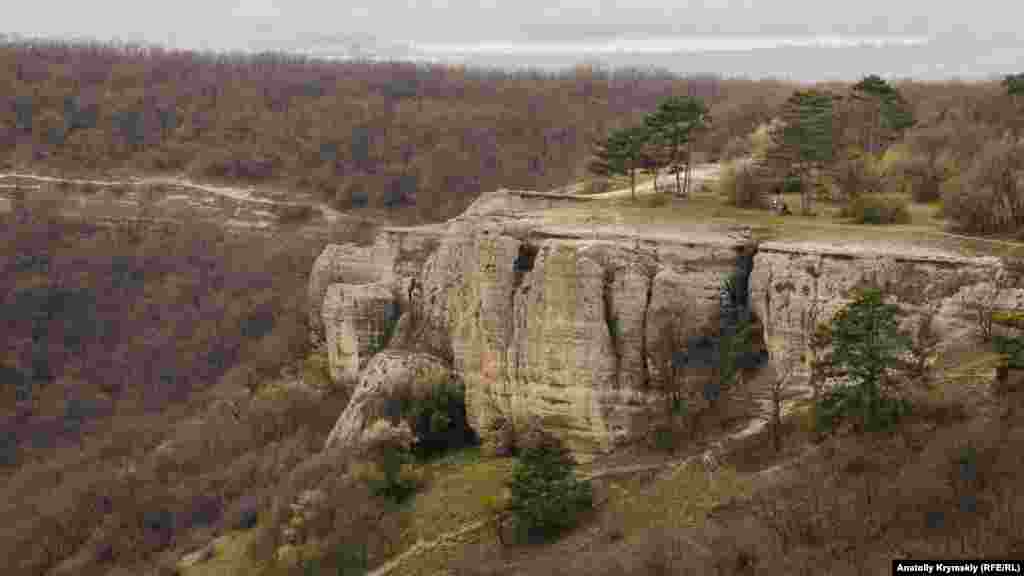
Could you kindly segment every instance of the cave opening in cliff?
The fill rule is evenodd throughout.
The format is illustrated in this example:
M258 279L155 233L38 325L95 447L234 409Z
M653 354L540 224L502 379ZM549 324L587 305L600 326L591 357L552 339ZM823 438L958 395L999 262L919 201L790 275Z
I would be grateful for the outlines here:
M517 256L514 265L514 271L520 275L524 274L532 270L539 250L538 247L524 242L519 245Z

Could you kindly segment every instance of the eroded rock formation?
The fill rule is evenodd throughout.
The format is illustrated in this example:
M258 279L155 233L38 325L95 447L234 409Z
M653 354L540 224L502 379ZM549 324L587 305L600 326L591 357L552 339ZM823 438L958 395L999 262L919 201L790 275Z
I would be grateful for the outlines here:
M669 309L685 310L685 321L697 329L716 315L720 282L734 271L736 259L747 243L743 237L724 231L705 231L697 242L666 238L657 241L616 230L596 238L593 229L581 229L531 219L524 199L505 191L483 196L467 213L444 226L422 229L386 229L373 247L329 247L318 260L310 288L313 309L330 350L333 374L352 371L354 351L366 352L362 339L372 338L371 330L354 329L361 311L378 310L385 293L392 292L403 313L389 346L429 354L447 361L467 385L467 408L471 423L482 431L497 413L529 413L563 434L573 448L583 453L602 451L631 436L633 417L655 399L662 375L650 368L649 352L658 341ZM554 202L544 198L541 209Z
M375 355L361 373L359 382L346 408L328 437L324 448L353 447L360 443L364 435L376 421L393 415L387 413L398 399L424 398L431 390L433 385L450 377L450 371L445 362L426 354L389 350Z
M829 322L836 312L852 301L856 289L871 286L879 287L909 313L902 321L904 329L916 326L928 311L934 312L933 326L941 339L940 346L972 341L978 328L970 305L989 299L995 308L1018 308L1024 304L1024 291L1014 287L1016 283L1002 261L993 257L962 257L942 252L896 246L848 246L769 242L759 245L750 281L752 307L764 323L765 339L773 364L792 366L791 390L798 396L811 394L808 384L809 370L804 360L810 351L808 343L816 325ZM998 281L1004 278L1009 281L997 286Z
M739 257L756 249L750 280L750 302L774 366L794 365L791 388L804 392L807 374L802 364L813 322L826 322L851 299L851 289L873 283L894 291L904 305L920 311L936 307L938 329L945 339L954 341L972 328L963 303L979 297L1004 268L997 258L969 258L902 248L876 249L771 242L753 248L748 232L704 223L682 231L653 225L640 231L608 221L593 221L564 206L575 202L502 190L481 196L463 215L439 226L382 229L373 246L329 246L318 259L309 285L314 339L336 349L331 358L333 374L350 374L364 363L375 328L368 328L391 297L401 312L387 348L428 355L458 374L466 385L468 420L482 434L496 416L532 415L560 435L581 455L604 451L641 432L637 417L658 400L666 376L654 353L669 330L681 331L682 340L706 330L718 317L721 281L737 271ZM338 427L354 430L365 427L367 417L346 413ZM1002 306L1024 303L1022 291L1004 289L999 296Z

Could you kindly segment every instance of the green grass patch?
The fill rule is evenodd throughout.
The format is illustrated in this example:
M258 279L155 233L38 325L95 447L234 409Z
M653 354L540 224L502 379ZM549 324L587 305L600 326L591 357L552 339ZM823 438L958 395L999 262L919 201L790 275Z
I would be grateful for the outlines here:
M431 540L446 532L456 529L467 523L483 518L487 512L486 503L487 497L501 494L505 489L505 483L511 476L515 460L510 458L486 458L481 455L479 449L474 447L456 452L423 466L428 483L413 499L408 508L402 512L409 517L409 528L401 537L401 548L406 549L420 539Z
M992 317L993 323L1016 328L1024 328L1024 311L1008 309L1009 310L998 310L994 312Z
M640 491L618 489L619 494L609 505L613 521L627 540L632 536L642 536L651 528L677 529L699 527L713 508L726 501L748 497L750 492L750 484L731 468L724 466L709 474L699 463L692 463L676 470L668 477L657 479Z

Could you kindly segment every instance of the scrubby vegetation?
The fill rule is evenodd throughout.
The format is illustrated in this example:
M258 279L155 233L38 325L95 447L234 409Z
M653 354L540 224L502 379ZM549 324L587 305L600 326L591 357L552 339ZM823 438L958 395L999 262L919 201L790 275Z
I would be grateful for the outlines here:
M859 196L843 206L839 213L840 217L849 218L855 223L876 225L889 224L908 224L911 219L907 199L900 197L868 196Z

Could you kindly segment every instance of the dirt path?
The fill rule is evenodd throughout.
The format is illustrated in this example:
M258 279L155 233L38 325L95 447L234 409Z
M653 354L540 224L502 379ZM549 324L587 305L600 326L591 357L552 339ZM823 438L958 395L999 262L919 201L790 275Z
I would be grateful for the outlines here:
M694 165L691 174L691 185L708 180L717 179L721 170L721 166L718 162L705 164ZM592 195L592 197L601 199L629 198L632 194L630 187L626 187L606 192ZM636 186L636 190L637 196L648 195L654 193L654 179ZM675 186L674 175L665 173L659 175L660 184L663 184L665 189L670 189Z
M302 206L311 205L318 208L328 222L336 221L343 214L323 203L315 204L296 202L289 202L257 197L253 195L257 188L251 186L245 188L226 186L216 186L197 183L181 176L171 177L150 177L111 181L82 179L72 179L44 176L28 173L0 173L0 180L10 178L81 185L89 184L99 186L132 186L163 185L196 190L233 199L239 201L269 205L288 206ZM14 184L2 186L14 188Z
M463 536L481 529L493 523L495 518L479 519L464 524L458 528L447 532L430 541L419 541L407 550L366 575L368 576L386 576L405 562L421 554L426 553ZM657 478L663 478L672 474L681 468L695 462L700 463L707 452L700 452L681 459L676 459L654 463L599 468L588 473L580 475L581 480L587 481L615 476L620 476L659 471ZM761 430L764 424L756 420L751 424L737 432L725 436L719 441L722 446L731 441L740 440ZM710 555L710 550L696 542L688 539L688 543L700 553ZM595 503L595 509L604 504L606 500Z

